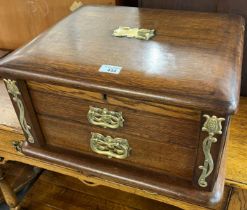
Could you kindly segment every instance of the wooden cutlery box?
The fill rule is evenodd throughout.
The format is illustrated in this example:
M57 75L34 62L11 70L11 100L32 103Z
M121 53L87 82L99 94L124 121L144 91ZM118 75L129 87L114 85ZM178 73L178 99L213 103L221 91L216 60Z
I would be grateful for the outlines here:
M85 6L75 12L25 46L12 53L2 60L0 66L0 75L4 80L26 138L21 151L26 155L42 159L49 162L76 169L89 176L93 176L155 193L164 194L183 199L197 200L201 202L212 201L215 191L217 181L221 176L220 167L224 161L224 152L231 115L235 113L238 107L242 58L244 23L243 18L232 15L186 12L106 6Z

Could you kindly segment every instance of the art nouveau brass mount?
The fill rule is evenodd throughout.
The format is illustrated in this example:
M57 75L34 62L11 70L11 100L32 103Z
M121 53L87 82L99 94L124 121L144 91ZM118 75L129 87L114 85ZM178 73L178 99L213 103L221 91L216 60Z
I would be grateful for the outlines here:
M198 182L199 186L203 187L207 187L208 183L207 184L206 178L211 174L214 169L214 162L211 153L211 147L212 143L216 143L217 142L217 138L213 137L217 134L222 134L222 127L221 122L225 120L224 118L218 118L215 116L210 117L209 115L203 115L206 119L206 121L203 126L202 129L202 131L204 131L208 132L209 136L204 139L203 144L203 150L205 158L203 166L199 166L199 170L200 168L202 171L201 175L199 178Z
M31 126L29 126L25 118L25 112L23 103L19 96L21 96L21 93L18 88L15 80L6 79L2 80L5 82L8 93L11 95L13 101L16 103L19 110L19 116L18 116L20 124L23 130L27 136L27 141L30 143L34 143L34 139L31 133Z
M124 159L128 157L131 149L126 139L118 138L113 138L110 136L106 136L106 137L101 134L92 132L91 134L92 136L90 142L91 149L95 152L99 154L102 154L107 156L110 158L114 157L115 158L120 159Z
M115 129L123 126L124 118L123 120L122 112L108 111L108 109L104 108L103 109L90 106L90 108L88 112L88 120L91 124L101 126L105 128L110 128Z
M114 30L113 35L113 36L120 37L134 38L144 40L148 40L155 36L155 30L153 29L141 29L137 28L123 27L119 27L119 28Z

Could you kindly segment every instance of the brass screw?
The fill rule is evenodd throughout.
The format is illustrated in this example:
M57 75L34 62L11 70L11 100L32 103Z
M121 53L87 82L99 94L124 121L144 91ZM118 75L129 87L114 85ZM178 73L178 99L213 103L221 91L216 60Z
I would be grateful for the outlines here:
M21 153L22 151L22 147L23 141L13 141L12 144L14 148L16 151Z

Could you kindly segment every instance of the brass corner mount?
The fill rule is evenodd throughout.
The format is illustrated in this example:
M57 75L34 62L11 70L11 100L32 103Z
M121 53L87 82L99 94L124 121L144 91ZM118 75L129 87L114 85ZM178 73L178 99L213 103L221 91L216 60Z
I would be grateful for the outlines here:
M202 172L198 180L198 182L199 186L204 188L208 186L206 179L213 171L214 169L214 162L211 153L211 149L212 143L216 143L217 142L217 138L214 136L217 134L222 134L222 127L221 123L226 119L224 118L219 118L215 116L214 115L210 117L210 116L205 114L205 115L202 116L206 118L206 120L203 125L202 130L203 131L208 132L208 136L204 139L203 144L203 151L205 159L204 160L204 164L198 167L202 170Z

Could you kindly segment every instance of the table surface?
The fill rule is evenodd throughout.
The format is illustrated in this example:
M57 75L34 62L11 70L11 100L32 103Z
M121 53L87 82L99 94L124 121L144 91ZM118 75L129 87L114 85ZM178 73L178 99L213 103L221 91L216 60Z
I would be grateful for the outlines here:
M229 184L233 184L240 187L240 188L247 189L247 97L242 97L240 100L240 104L238 113L233 117L230 128L230 132L228 144L227 149L227 161L226 182Z
M228 143L227 148L227 161L226 182L227 184L232 185L239 187L243 189L247 189L247 128L247 97L241 97L240 104L238 113L233 117L230 128L230 134ZM11 128L11 130L16 130L14 131L22 133L19 123L4 85L3 81L0 81L0 124L0 128L5 129Z

